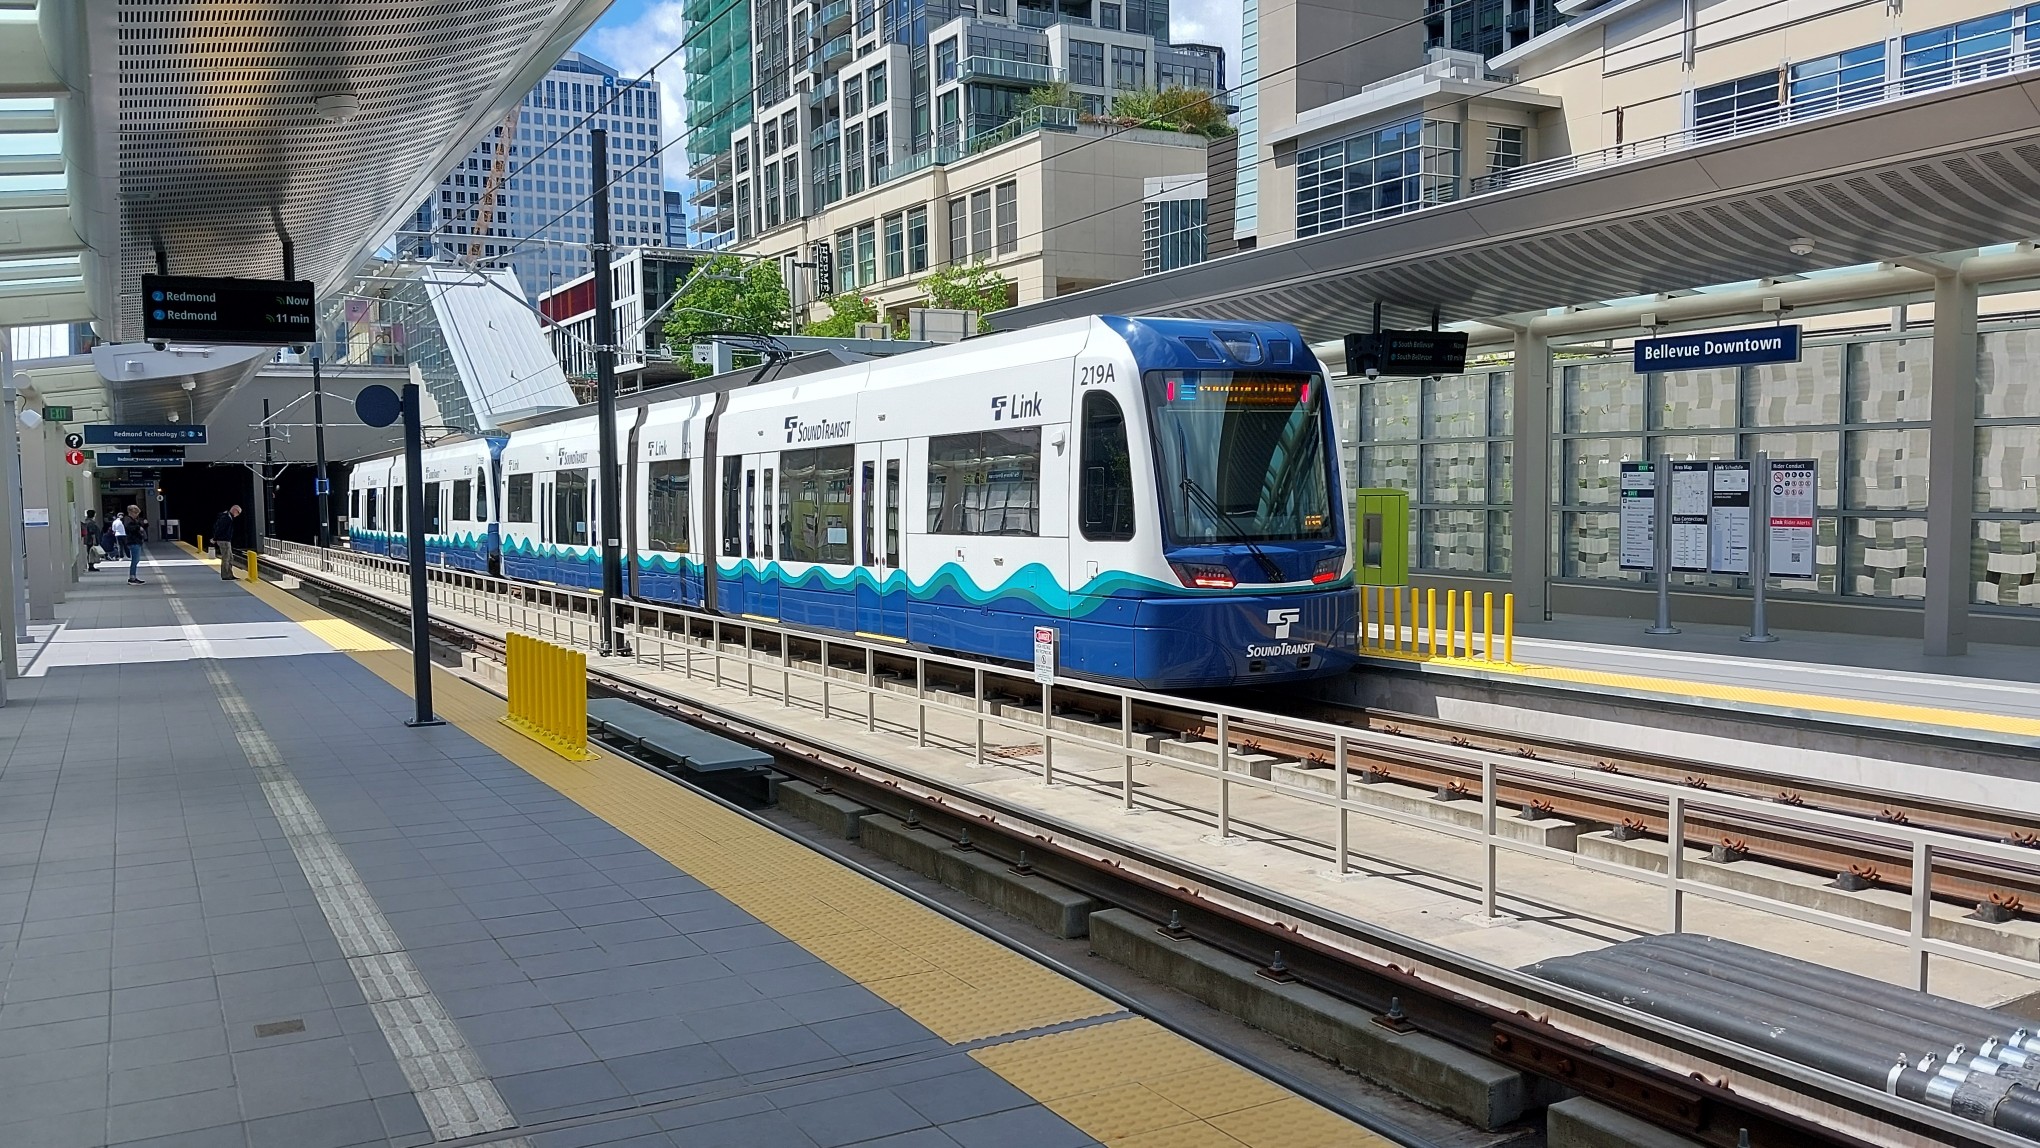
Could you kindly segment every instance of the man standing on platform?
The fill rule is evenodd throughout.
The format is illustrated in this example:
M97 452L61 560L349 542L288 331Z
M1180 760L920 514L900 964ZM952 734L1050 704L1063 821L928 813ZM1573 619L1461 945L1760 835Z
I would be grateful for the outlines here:
M145 585L138 575L138 566L143 549L142 531L139 506L131 504L126 508L126 513L116 519L116 532L124 538L130 567L128 585Z
M213 525L211 534L220 562L221 578L228 580L234 579L233 566L234 557L233 552L235 521L242 513L242 507L236 504L220 514Z
M97 518L95 510L87 510L84 518L80 525L80 535L87 562L88 572L97 571L99 558L95 553L100 547L101 524Z

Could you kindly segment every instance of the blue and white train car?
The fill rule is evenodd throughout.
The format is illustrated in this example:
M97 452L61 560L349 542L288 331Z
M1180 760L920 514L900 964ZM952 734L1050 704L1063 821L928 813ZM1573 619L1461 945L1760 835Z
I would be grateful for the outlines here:
M496 516L498 457L508 440L500 437L458 440L427 448L422 456L428 564L484 572L495 572L501 540ZM349 544L356 550L402 558L409 553L404 519L406 471L405 460L400 456L357 463L350 475L347 509Z
M937 650L1021 662L1031 659L1036 626L1056 631L1062 672L1159 688L1215 687L1313 677L1347 668L1355 641L1357 604L1324 372L1292 326L1093 317L737 389L654 401L620 412L627 592L639 598ZM502 454L504 574L566 585L600 585L596 422L581 416L515 432Z

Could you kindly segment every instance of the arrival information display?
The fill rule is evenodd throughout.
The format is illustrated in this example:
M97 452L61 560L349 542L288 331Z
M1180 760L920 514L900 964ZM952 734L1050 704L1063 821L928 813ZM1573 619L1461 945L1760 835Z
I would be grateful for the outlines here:
M143 338L148 341L281 346L317 341L313 285L310 281L143 275Z

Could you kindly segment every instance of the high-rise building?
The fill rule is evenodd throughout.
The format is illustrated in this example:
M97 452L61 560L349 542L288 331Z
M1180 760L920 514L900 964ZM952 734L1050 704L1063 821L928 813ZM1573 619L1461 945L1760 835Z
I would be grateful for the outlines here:
M683 49L687 83L686 159L695 208L694 233L704 247L727 244L736 234L734 169L730 141L731 130L752 120L754 106L752 0L686 0Z
M688 230L685 218L685 194L677 190L667 189L663 193L663 199L665 215L665 234L667 245L678 247L686 245Z
M415 258L467 260L514 269L527 299L588 272L593 190L590 129L600 127L610 131L611 232L618 247L667 245L668 211L662 176L659 84L652 80L632 81L599 60L569 52L442 182L416 213L398 248Z
M925 274L941 265L987 261L1005 278L1016 301L1039 299L1141 274L1142 182L1149 177L1202 175L1206 139L1190 132L1136 129L1108 118L1116 95L1173 87L1214 89L1222 63L1217 50L1170 44L1167 0L752 0L757 111L730 135L733 240L742 253L780 257L794 286L796 311L838 292L865 292L889 315L917 304ZM1040 104L1029 93L1053 87L1056 99Z

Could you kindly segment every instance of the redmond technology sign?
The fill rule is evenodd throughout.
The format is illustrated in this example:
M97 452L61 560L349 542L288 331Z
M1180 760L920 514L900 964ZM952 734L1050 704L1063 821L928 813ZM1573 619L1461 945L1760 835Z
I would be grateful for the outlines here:
M310 281L143 275L143 338L148 341L273 346L303 344L316 340L313 286Z
M1797 325L1776 326L1636 340L1633 353L1633 370L1639 374L1659 372L1799 361L1801 357L1801 328Z

